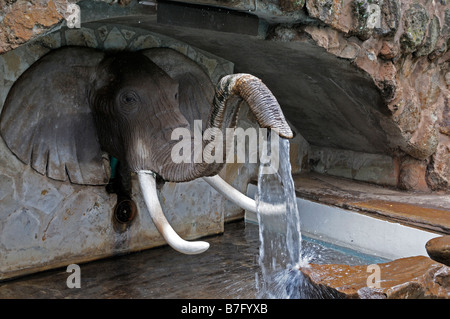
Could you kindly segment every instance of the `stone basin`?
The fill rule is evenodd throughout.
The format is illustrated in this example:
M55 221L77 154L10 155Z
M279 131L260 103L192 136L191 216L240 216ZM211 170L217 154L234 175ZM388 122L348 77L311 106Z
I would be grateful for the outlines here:
M310 283L327 296L335 298L360 299L386 299L450 298L450 269L448 265L449 235L435 237L425 242L426 254L395 259L389 262L372 265L355 266L331 264L310 264L306 267L300 269ZM406 226L418 228L429 231L439 231L435 234L447 234L448 214L447 203L439 202L439 196L434 200L426 195L415 194L415 200L403 193L352 182L348 183L339 179L319 179L314 177L304 178L296 178L296 190L299 195L340 207L344 207ZM379 277L375 278L375 269L379 270Z
M294 176L294 180L299 210L302 235L384 258L390 261L369 265L322 264L311 263L300 269L307 282L296 288L308 293L308 298L382 299L450 298L450 268L447 263L449 247L449 214L447 198L429 194L414 194L335 177L307 173ZM246 192L250 196L254 195L251 184ZM252 221L251 213L246 212L246 219Z

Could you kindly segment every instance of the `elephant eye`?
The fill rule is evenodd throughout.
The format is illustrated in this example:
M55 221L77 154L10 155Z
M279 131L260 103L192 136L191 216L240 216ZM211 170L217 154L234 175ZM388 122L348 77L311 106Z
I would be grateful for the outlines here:
M131 105L130 106L138 102L138 98L136 94L133 92L126 92L121 95L121 102L127 105Z

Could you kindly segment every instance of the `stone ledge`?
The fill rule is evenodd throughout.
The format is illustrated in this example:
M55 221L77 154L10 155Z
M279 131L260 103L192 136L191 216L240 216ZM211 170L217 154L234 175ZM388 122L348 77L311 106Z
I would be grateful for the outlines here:
M322 296L328 296L336 298L351 299L406 299L429 298L437 298L446 299L450 298L450 268L442 264L435 262L429 258L422 256L417 256L399 259L386 263L378 264L380 272L379 288L375 288L368 287L368 282L375 285L369 277L374 271L368 269L368 265L358 266L354 266L330 264L318 265L314 263L300 269L312 286L312 290L318 290Z
M448 266L450 266L450 235L434 238L428 241L425 246L428 254L432 259Z
M415 227L429 231L445 234L450 234L450 199L446 194L430 193L417 193L398 190L392 188L375 185L332 176L313 173L303 173L293 177L296 187L296 191L299 197L326 204L360 212L365 213L371 216L389 220L408 226Z

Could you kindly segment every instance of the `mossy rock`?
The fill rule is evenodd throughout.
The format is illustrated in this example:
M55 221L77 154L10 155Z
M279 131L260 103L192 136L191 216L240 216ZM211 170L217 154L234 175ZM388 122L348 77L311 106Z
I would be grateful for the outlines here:
M429 26L428 30L428 34L424 43L422 47L420 47L417 51L417 56L424 56L429 54L435 49L437 41L439 37L440 33L440 25L438 17L434 16Z
M418 4L414 4L405 12L404 17L404 30L405 30L400 39L401 47L404 53L411 53L417 51L424 41L426 34L429 18L427 13L425 9L422 5Z
M398 28L400 17L400 5L398 0L353 0L353 12L355 16L356 25L354 31L357 36L363 40L367 39L375 33L382 36L390 36L394 35Z

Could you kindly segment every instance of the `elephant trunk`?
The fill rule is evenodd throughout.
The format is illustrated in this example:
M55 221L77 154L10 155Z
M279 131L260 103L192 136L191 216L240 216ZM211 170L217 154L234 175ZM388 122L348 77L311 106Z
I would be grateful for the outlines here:
M250 109L255 116L260 127L274 129L279 136L289 139L293 137L293 133L284 117L282 110L278 102L272 93L260 79L250 74L241 73L224 76L220 81L217 87L207 124L203 141L202 149L205 149L214 137L215 132L220 131L224 137L225 127L235 127L238 119L239 104L242 99L248 104ZM191 180L199 177L216 175L223 167L227 156L225 151L223 161L219 163L212 163L211 159L206 157L212 153L205 153L202 161L193 161L190 168L183 171L186 180ZM228 144L223 139L223 145Z
M271 128L276 130L281 137L289 139L293 137L293 133L285 119L280 106L276 99L264 83L258 78L252 75L240 73L242 74L234 74L223 77L220 81L217 88L213 104L213 108L209 117L209 127L222 129L224 122L224 117L227 104L231 97L236 96L240 97L248 103L250 109L255 116L260 126L264 128ZM234 116L236 117L232 122L235 126L237 119L237 111Z

